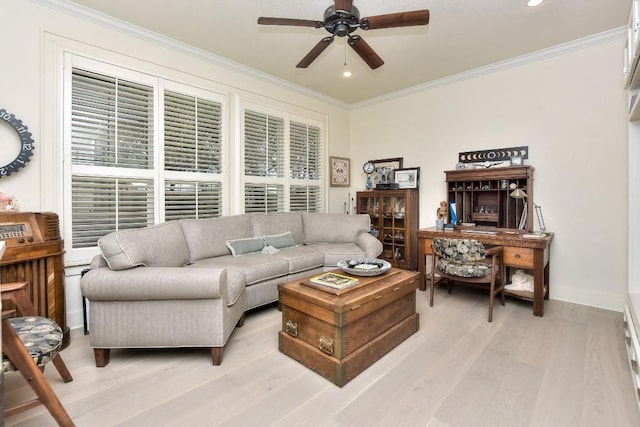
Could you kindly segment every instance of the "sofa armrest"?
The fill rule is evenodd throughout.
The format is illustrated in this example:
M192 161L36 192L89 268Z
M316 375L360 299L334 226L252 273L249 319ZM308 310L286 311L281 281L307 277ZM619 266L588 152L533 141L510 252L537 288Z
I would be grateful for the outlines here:
M107 267L90 270L82 277L81 288L83 296L91 300L117 301L126 300L157 300L214 299L227 298L227 275L225 269L217 268L203 268L193 269L182 267L138 267L126 270L114 271Z
M382 253L383 249L383 245L378 239L367 232L360 232L357 237L357 242L358 246L364 250L367 258L375 259Z

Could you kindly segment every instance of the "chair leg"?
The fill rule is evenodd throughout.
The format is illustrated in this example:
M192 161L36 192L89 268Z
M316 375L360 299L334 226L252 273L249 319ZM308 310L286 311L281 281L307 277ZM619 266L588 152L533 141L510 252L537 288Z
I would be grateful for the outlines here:
M73 381L73 379L69 371L59 353L51 360L65 383L68 382Z
M494 303L495 295L495 277L494 277L490 284L489 309L488 322L492 322L492 316Z
M37 395L39 400L48 410L52 416L60 426L74 426L73 422L53 390L40 370L31 357L13 328L5 319L2 323L2 337L3 351L25 379ZM29 404L23 404L20 409L13 411L10 409L4 411L7 416L33 406Z
M430 307L433 307L434 299L435 279L435 275L434 264L432 264L432 266L430 278L430 287L429 285L430 291Z

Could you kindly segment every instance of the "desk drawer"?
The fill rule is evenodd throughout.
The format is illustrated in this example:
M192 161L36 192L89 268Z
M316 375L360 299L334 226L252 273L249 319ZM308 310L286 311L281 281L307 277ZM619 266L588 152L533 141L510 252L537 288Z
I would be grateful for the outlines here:
M504 247L503 250L503 262L505 265L530 269L534 269L534 249L526 248Z

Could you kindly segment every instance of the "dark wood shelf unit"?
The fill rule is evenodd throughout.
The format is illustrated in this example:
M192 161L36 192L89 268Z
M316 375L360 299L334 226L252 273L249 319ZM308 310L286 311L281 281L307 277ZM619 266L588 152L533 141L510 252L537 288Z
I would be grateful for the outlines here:
M530 166L508 166L510 167L469 169L445 171L448 202L456 202L456 209L457 225L472 223L479 227L492 227L512 229L518 229L524 208L523 200L510 197L510 193L516 188L523 190L534 201L533 188L533 176L534 168ZM533 205L528 199L526 204L527 212L525 230L533 231ZM448 219L451 223L451 214Z
M383 252L380 257L390 262L393 267L416 271L418 266L416 231L418 229L419 211L418 191L414 189L405 189L401 190L373 190L357 192L357 213L370 215L372 232L383 244Z

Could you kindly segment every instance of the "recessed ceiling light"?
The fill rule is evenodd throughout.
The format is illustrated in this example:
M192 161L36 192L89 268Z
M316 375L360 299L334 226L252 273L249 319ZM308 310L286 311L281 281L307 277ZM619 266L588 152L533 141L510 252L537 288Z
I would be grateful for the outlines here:
M532 7L534 7L539 5L545 0L528 0L527 5L527 6Z

